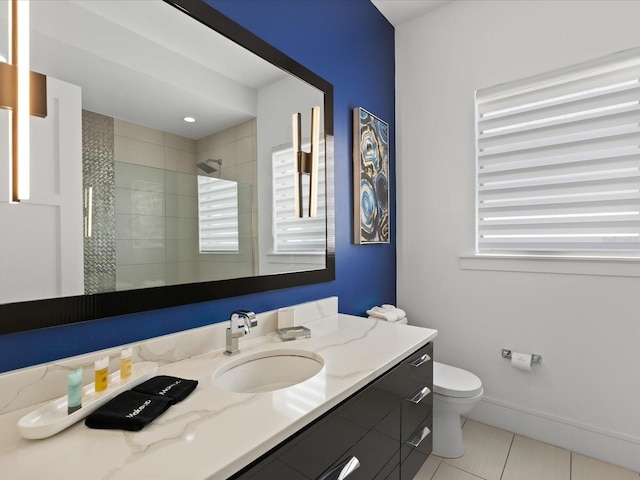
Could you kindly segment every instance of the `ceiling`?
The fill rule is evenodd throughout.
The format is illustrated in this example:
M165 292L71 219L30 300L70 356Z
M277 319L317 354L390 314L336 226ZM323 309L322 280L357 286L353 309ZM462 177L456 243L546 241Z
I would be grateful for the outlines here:
M31 66L33 70L82 87L82 105L84 109L193 139L198 139L255 117L257 113L257 94L261 88L286 76L281 70L160 0L32 0L31 17ZM184 123L183 116L193 116L199 120L195 123ZM0 20L6 21L7 9L0 9ZM4 45L0 37L0 55Z
M395 28L396 27L416 17L420 16L441 6L449 2L451 0L370 0Z

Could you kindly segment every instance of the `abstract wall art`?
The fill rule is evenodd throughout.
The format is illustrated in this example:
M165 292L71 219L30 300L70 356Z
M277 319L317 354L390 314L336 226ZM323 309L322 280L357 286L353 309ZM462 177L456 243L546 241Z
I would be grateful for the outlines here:
M354 152L353 156L354 168L354 243L359 244L390 243L389 232L390 227L389 210L389 124L361 107L353 109L354 135Z

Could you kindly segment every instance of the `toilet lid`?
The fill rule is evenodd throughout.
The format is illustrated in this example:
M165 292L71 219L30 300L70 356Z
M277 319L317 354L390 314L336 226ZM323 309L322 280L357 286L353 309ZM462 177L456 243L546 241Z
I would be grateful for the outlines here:
M480 379L474 374L462 369L434 361L433 365L434 369L434 392L443 395L452 397L463 398L475 396L482 392L482 384Z

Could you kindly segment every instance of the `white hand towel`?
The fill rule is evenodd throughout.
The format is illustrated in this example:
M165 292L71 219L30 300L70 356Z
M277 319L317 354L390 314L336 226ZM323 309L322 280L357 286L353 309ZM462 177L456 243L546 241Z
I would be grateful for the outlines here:
M374 317L388 321L393 322L397 321L399 319L397 314L393 311L386 310L380 307L374 307L368 310L367 309L367 314Z
M381 308L386 310L389 311L393 311L398 317L398 319L402 319L406 317L406 312L403 310L390 304L384 304L380 306L382 307Z
M388 321L384 318L379 317L377 316L373 316L369 315L367 318L371 320L381 321L385 321L388 323L399 323L396 321Z

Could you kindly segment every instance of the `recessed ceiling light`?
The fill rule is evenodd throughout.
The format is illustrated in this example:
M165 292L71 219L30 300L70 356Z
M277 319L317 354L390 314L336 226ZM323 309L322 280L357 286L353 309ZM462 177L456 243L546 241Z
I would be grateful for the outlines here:
M185 122L189 123L193 123L197 121L196 120L194 117L188 116L186 116L182 118Z

